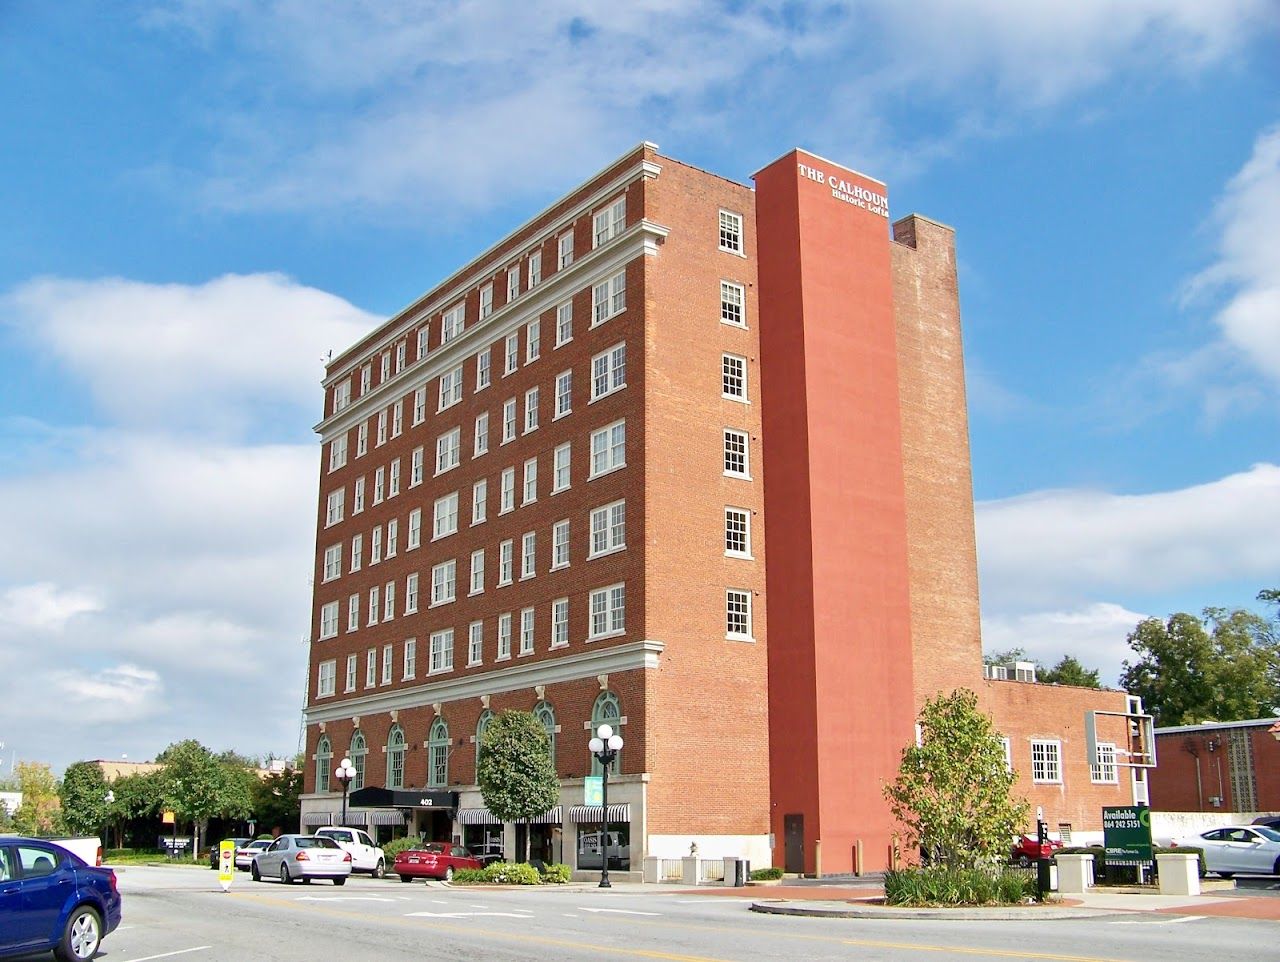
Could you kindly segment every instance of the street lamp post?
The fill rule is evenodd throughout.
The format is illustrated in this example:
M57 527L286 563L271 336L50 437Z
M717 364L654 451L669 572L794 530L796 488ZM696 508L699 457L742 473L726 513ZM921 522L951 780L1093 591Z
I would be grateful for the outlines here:
M343 792L341 825L345 828L347 815L347 808L348 790L351 783L355 778L357 773L350 758L344 756L333 776L341 783Z
M602 790L602 802L603 854L601 879L598 887L611 887L608 868L609 850L608 791L609 770L624 742L622 737L614 732L609 724L601 724L597 731L597 736L589 740L589 749L600 763L603 771Z

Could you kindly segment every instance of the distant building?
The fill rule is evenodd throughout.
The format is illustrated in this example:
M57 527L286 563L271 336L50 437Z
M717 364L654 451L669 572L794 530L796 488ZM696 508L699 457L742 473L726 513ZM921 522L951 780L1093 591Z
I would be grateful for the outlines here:
M1150 790L1152 805L1162 810L1175 812L1280 813L1280 718L1273 717L1233 722L1206 722L1194 725L1156 728L1158 767L1150 775Z
M625 738L608 817L637 874L641 855L724 854L820 875L886 866L895 830L882 797L925 698L961 686L975 689L1003 734L1020 789L1051 823L1100 829L1101 805L1130 803L1145 787L1121 765L1128 745L1124 719L1102 720L1103 763L1091 770L1084 746L1085 713L1131 709L1124 693L983 678L971 475L953 230L914 214L889 225L885 185L812 154L794 150L755 174L755 189L661 155L644 143L568 193L331 361L326 371L308 695L303 825L339 819L343 796L331 772L348 755L357 769L347 820L384 833L407 831L515 852L528 832L537 855L592 869L604 811L586 803L584 778L597 770L586 741L606 721ZM533 710L548 728L562 801L530 826L499 824L474 784L477 744L491 716L506 707Z

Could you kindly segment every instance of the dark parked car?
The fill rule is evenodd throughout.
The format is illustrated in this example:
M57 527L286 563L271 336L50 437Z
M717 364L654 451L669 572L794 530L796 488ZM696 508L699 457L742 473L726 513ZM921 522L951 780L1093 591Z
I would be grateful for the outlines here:
M103 937L115 929L121 921L121 897L117 889L114 870L87 865L81 858L51 842L16 836L0 836L0 958L52 950L61 962L83 962L97 955Z
M210 850L210 867L215 870L219 868L220 843L215 843ZM248 844L252 840L248 838L236 837L235 838L225 839L233 842L237 851ZM235 858L233 853L233 864Z
M393 871L399 875L401 882L409 882L414 878L433 878L451 881L456 869L479 869L483 867L481 860L473 855L466 847L443 842L424 843L420 848L404 850L396 855Z

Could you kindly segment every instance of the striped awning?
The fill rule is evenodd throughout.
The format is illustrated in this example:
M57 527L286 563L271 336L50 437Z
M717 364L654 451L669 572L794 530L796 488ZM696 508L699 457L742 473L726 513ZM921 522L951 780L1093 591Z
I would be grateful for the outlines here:
M478 808L474 809L459 809L457 814L459 822L464 825L497 825L502 823L486 808Z
M369 817L368 825L387 826L396 826L405 824L407 813L403 810L394 810L388 810L372 811L368 813Z
M344 826L364 826L368 824L368 813L363 810L352 810L348 809L345 818Z
M334 818L332 813L326 812L309 812L302 815L302 822L303 826L314 827L328 826L334 823Z
M577 823L599 824L605 820L604 806L594 805L592 806L571 806L569 812L569 820ZM608 805L608 822L630 822L630 810L629 803Z
M525 820L527 824L561 824L563 820L562 810L562 806L556 806L544 813L531 819Z

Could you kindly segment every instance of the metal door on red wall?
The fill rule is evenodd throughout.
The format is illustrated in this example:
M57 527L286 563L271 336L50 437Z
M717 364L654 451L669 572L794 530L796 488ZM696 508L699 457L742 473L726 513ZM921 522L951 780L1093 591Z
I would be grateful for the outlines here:
M785 861L784 870L788 873L803 874L805 870L804 861L804 814L785 814L784 819Z

